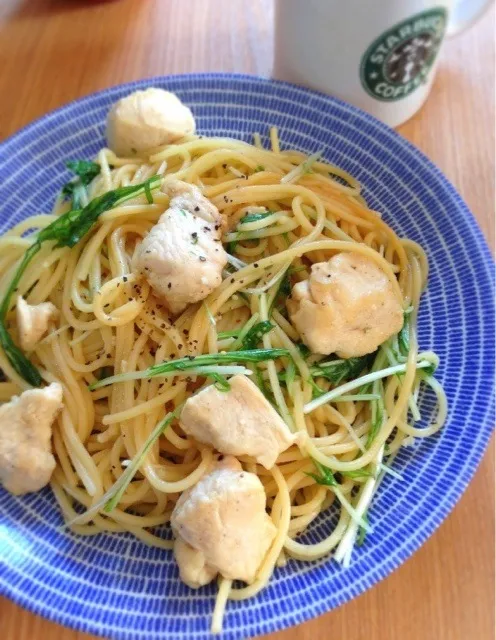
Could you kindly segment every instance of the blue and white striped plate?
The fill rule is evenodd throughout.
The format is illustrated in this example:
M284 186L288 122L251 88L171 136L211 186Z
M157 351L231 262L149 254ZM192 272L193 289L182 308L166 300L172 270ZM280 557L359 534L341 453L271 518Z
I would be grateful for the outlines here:
M364 186L366 199L397 232L420 242L427 251L431 266L430 284L422 302L420 318L420 347L435 349L442 359L438 375L448 394L450 411L447 425L441 433L401 452L394 465L404 480L387 477L373 505L370 516L375 529L363 546L355 551L351 568L344 569L329 558L312 563L289 562L285 568L277 569L268 587L253 600L228 603L223 639L243 639L291 626L338 606L363 592L396 568L432 534L456 503L477 467L493 429L493 369L494 359L492 259L473 217L451 184L419 151L392 130L356 108L326 96L293 86L251 77L227 75L196 75L156 78L115 87L69 104L26 127L0 146L0 231L27 216L49 209L58 189L67 179L63 162L70 158L91 158L104 143L104 122L109 107L117 99L140 87L161 86L176 93L193 111L201 134L231 136L251 140L253 132L260 131L266 143L269 125L277 125L283 145L310 153L324 149L325 158L351 172ZM181 584L171 553L149 547L127 535L102 535L85 539L60 529L62 520L50 489L18 499L0 490L0 591L21 605L64 625L113 638L149 640L168 637L180 640L207 639L215 589L213 585L195 592ZM330 531L332 516L322 516L306 537L316 540ZM423 407L429 412L429 397Z

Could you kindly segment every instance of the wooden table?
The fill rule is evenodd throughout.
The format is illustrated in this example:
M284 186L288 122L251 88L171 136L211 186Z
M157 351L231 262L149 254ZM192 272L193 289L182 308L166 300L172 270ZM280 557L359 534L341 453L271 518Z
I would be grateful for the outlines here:
M116 0L105 2L90 0L0 0L0 140L28 122L70 100L114 84L154 75L205 71L246 72L266 76L271 75L273 12L271 0ZM299 628L272 635L271 640L410 640L488 640L494 637L494 457L492 446L459 504L440 529L413 558L382 583L354 601ZM492 247L494 242L494 13L493 9L462 35L446 43L437 78L427 105L410 121L399 132L423 150L454 183L477 218ZM2 640L90 640L88 635L62 628L3 600L0 604L0 626Z

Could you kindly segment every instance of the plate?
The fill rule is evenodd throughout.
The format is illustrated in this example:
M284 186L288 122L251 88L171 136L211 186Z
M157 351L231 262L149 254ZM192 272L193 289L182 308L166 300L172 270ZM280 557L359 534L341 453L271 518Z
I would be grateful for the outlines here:
M49 210L58 189L68 179L63 169L66 159L91 158L103 144L105 116L112 103L135 89L158 85L174 92L193 110L200 134L239 137L248 141L257 130L266 144L269 125L277 125L283 147L293 147L310 153L323 150L325 158L351 172L364 186L364 196L395 230L423 244L432 265L428 289L422 300L419 327L420 348L434 348L442 359L438 375L449 397L449 420L441 433L401 452L393 465L404 480L388 476L373 504L370 517L375 529L363 546L354 551L351 568L344 569L329 557L313 563L290 561L285 568L277 569L268 587L253 600L228 603L222 640L239 640L285 628L337 607L374 585L402 563L433 533L460 497L480 462L493 428L494 346L492 259L474 219L454 188L429 160L395 132L357 108L323 95L284 83L237 75L193 75L154 78L115 87L71 103L27 126L0 146L0 218L2 231L27 216ZM79 537L62 529L62 519L49 487L39 493L17 498L0 489L0 593L43 616L76 629L118 639L147 640L169 637L179 640L207 639L214 600L214 585L193 592L181 583L171 553L149 547L126 534ZM314 542L330 531L332 516L324 513L306 536ZM421 401L425 412L431 411L429 396Z

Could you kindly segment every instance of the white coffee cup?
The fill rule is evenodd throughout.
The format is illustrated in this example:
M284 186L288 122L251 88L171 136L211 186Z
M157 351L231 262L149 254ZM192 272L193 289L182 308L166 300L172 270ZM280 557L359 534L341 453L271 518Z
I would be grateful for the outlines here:
M275 42L274 77L328 93L362 108L391 126L398 126L414 115L427 98L434 78L439 52L446 35L459 32L484 10L489 0L350 0L277 0L275 22Z

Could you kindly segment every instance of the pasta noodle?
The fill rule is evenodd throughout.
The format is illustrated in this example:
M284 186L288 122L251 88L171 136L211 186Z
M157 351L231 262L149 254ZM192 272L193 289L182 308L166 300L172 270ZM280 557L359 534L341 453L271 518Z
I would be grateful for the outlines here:
M271 150L262 148L259 136L255 146L237 140L191 136L154 151L147 157L120 158L103 148L96 159L102 170L89 186L88 200L113 189L137 184L155 175L175 177L198 186L230 223L224 239L232 256L221 285L203 302L189 306L177 319L152 294L149 284L132 270L133 253L169 204L168 195L156 190L151 203L142 195L103 213L94 228L72 248L45 247L33 258L17 289L32 305L50 300L60 311L57 329L40 341L31 356L46 382L61 381L64 392L64 408L54 428L53 445L58 463L50 484L66 520L81 535L128 531L148 544L170 549L173 544L161 535L179 495L193 486L209 467L214 452L185 435L175 419L152 444L114 509L89 511L105 497L146 444L150 435L171 411L175 411L205 380L194 375L128 380L90 391L88 387L104 376L143 370L162 361L240 348L244 335L257 322L269 321L276 327L262 338L264 348L288 348L295 368L292 381L277 360L258 364L260 381L290 429L303 434L301 442L281 454L275 467L268 471L246 456L240 459L245 468L260 476L277 534L253 584L240 588L221 577L213 628L219 630L227 600L252 597L266 585L275 567L292 557L302 561L315 560L335 550L335 558L349 563L354 542L367 525L364 515L387 467L384 461L412 439L433 435L442 425L446 414L446 397L431 373L437 361L434 353L418 353L416 326L420 297L427 280L428 264L422 248L411 240L400 238L375 211L368 208L355 178L322 160L281 149L276 129L270 130ZM298 333L277 304L280 287L290 268L291 283L306 279L311 263L327 260L338 252L353 252L368 257L386 274L409 319L408 353L402 355L397 336L381 347L371 368L372 383L344 390L327 403L316 397L310 371L318 358L302 354ZM29 217L0 238L0 290L5 291L22 256L34 237L27 230L44 228L69 207L60 197L52 214ZM337 524L327 538L313 544L302 543L297 536L330 507L340 510ZM28 387L0 350L0 366L9 380L0 384L0 399L4 401ZM422 382L435 393L437 408L427 427L415 426ZM334 473L326 487L314 478L318 462ZM316 379L324 394L337 386L326 379ZM398 373L379 378L381 370L397 366ZM15 335L15 316L11 309L9 319ZM254 219L242 225L244 216Z

